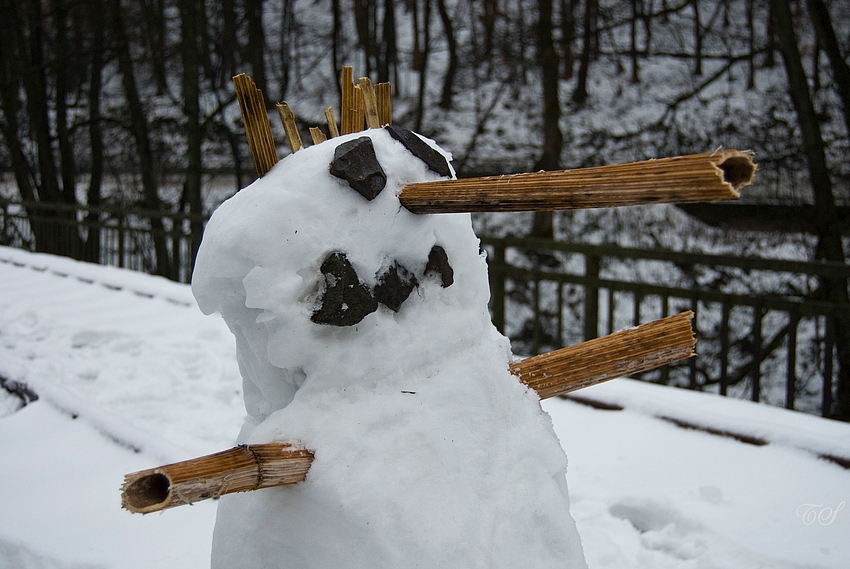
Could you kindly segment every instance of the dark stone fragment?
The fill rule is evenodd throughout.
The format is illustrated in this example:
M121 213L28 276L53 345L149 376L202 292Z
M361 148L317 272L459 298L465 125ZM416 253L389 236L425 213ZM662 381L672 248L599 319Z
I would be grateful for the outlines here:
M418 284L417 278L403 266L394 262L386 271L378 276L378 283L374 290L375 299L395 312L397 312L402 304L408 297L412 291Z
M426 143L410 130L394 125L387 125L385 127L392 137L402 143L413 155L417 157L425 163L429 169L444 177L450 177L451 173L448 162L445 157Z
M330 173L335 176L347 181L350 186L368 200L374 199L384 188L386 184L386 176L377 159L371 139L367 137L360 138L341 144L335 149L333 161L330 166Z
M436 245L430 251L428 260L425 271L425 276L437 276L440 278L442 287L446 288L452 285L454 281L453 274L453 270L449 263L447 254L442 246Z
M338 326L351 326L358 323L367 315L377 310L378 305L367 286L361 282L351 264L343 252L334 252L325 259L320 269L325 279L325 290L320 300L320 306L312 315L311 320L318 324Z

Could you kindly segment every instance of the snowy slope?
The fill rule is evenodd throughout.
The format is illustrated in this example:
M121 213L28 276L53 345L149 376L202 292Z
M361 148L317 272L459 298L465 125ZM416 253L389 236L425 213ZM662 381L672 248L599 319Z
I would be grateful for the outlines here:
M207 567L216 505L208 502L143 517L119 509L119 487L125 473L230 447L244 416L232 338L221 319L200 314L188 288L156 277L0 247L0 377L28 384L41 398L13 414L14 401L0 389L0 429L0 567ZM850 458L850 425L751 403L622 380L581 391L580 397L625 409L603 410L563 399L544 402L570 460L568 476L573 510L591 567L680 568L707 567L846 567L850 561L850 506L850 471L817 455ZM735 434L764 445L759 446L697 430L685 429L659 417Z

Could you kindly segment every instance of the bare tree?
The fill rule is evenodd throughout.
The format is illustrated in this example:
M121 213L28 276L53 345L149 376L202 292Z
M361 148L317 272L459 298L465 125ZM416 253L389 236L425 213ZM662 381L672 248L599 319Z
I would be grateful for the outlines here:
M788 78L788 91L798 118L798 124L803 138L803 150L807 160L817 216L819 221L816 258L844 264L846 260L842 242L839 215L834 198L819 120L811 96L794 29L793 17L788 0L770 0L771 8L779 50L783 57ZM850 422L850 323L846 319L836 318L837 349L840 368L838 380L835 418ZM847 304L849 299L845 280L840 278L833 279L825 278L822 288L825 297L834 302Z

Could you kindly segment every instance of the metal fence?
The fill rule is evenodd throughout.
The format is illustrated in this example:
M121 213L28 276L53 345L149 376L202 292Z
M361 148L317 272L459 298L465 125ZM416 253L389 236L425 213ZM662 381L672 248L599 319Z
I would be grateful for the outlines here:
M686 310L693 311L699 358L642 374L649 381L746 398L831 417L838 372L835 349L837 319L850 317L850 306L810 298L815 297L824 278L850 280L850 266L831 263L813 263L564 243L528 238L482 238L482 245L487 249L491 283L491 308L495 325L511 338L515 351L530 355L561 347Z
M645 380L771 403L831 417L839 368L836 357L836 323L839 318L850 319L850 306L815 299L824 279L850 281L850 265L799 262L564 243L528 238L481 238L488 253L491 284L491 308L495 325L510 337L515 352L530 355L576 343L685 310L693 310L699 358L643 374ZM0 201L0 244L69 256L82 260L159 274L183 283L190 281L193 259L206 218L179 212L129 211L115 208Z
M176 281L188 283L191 278L194 256L207 217L181 212L148 211L136 208L131 210L111 207L89 207L80 205L31 202L0 201L2 229L0 244L41 252L58 254L86 261L136 270L160 275Z

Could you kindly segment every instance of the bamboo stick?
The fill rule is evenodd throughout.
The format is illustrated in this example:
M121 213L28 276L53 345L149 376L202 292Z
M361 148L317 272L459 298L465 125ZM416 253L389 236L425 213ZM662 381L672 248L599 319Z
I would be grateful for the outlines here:
M572 346L523 360L510 366L510 370L520 381L536 391L542 399L558 396L616 378L645 371L694 356L695 337L690 323L693 313L688 311L683 313Z
M310 127L311 138L312 138L314 144L319 144L327 140L326 135L317 127Z
M303 481L314 457L310 451L303 449L295 449L283 442L257 445L243 445L210 455L126 475L122 490L122 506L131 512L144 514L218 497L225 494L297 483Z
M392 124L392 95L391 84L388 82L383 82L375 85L379 123L381 126L385 125Z
M519 174L455 180L443 180L410 184L403 187L399 199L408 210L415 213L445 213L491 211L533 211L593 208L643 204L738 199L740 189L752 183L757 167L753 162L751 152L728 150L625 164L570 170Z
M363 91L359 85L355 85L353 98L354 106L352 110L352 132L360 132L364 130L365 112L365 103Z
M340 134L336 121L332 107L328 107L325 111L325 115L327 123L329 135L332 138L338 137Z
M242 446L211 455L127 475L122 490L122 506L133 513L150 513L231 493L296 483L304 480L314 457L309 450L295 449L282 442L260 445ZM524 384L537 391L541 399L553 397L619 377L647 370L693 356L695 341L690 322L693 312L680 314L511 364L509 370Z
M286 136L292 153L294 153L303 148L303 143L298 130L294 115L289 106L285 101L276 105L280 119L283 125Z
M240 74L232 78L246 130L246 135L254 162L258 177L262 177L266 173L277 163L278 158L262 93L256 86L252 79L245 74Z
M356 103L355 102L353 78L353 68L350 66L343 66L341 73L341 105L340 110L341 114L340 123L340 134L345 135L354 132L354 120L352 113Z
M365 120L367 128L381 128L381 123L378 114L378 106L375 91L371 81L368 77L361 77L359 80L359 86L364 98L364 106Z

